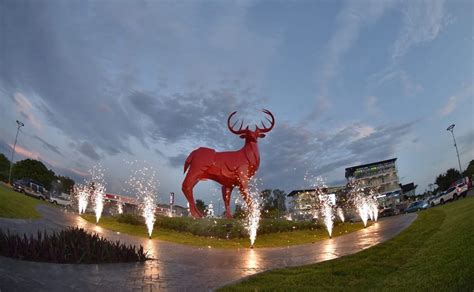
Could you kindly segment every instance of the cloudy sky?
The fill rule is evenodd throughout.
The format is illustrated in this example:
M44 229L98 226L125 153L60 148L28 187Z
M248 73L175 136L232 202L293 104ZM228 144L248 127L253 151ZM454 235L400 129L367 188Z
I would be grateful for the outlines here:
M227 115L234 110L251 125L262 118L260 108L268 108L275 114L277 123L273 131L259 141L262 162L258 175L264 187L288 190L305 187L304 174L323 176L329 184L343 183L345 167L394 157L398 158L399 175L403 183L414 181L421 193L439 172L458 165L452 140L445 128L454 122L463 167L474 157L473 52L473 1L462 1L274 1L24 1L2 0L0 5L0 152L9 155L15 136L17 118L25 123L19 138L16 160L27 157L39 159L56 172L82 181L90 167L99 162L105 169L109 191L121 193L125 187L123 183L131 173L127 163L136 160L152 166L158 170L160 196L164 202L168 191L180 193L184 158L198 146L212 147L220 151L240 148L243 141L226 129ZM196 191L196 197L217 201L215 183L203 182ZM184 197L179 195L176 202L184 204Z

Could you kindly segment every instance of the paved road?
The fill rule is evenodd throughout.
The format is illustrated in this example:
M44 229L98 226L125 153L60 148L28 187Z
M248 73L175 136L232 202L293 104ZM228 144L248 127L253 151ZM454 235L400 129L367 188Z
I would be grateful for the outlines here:
M119 234L87 222L78 216L46 206L38 206L39 211L43 214L43 219L27 220L0 219L0 228L8 228L14 232L30 233L45 229L58 230L68 226L79 226L98 233L110 239L117 240L136 245L142 244L156 259L145 263L86 265L56 264L25 262L0 257L0 291L63 291L67 290L90 291L145 291L158 290L181 291L185 290L200 291L210 290L262 271L277 268L302 265L319 262L355 253L392 238L412 223L416 215L402 215L384 219L365 229L342 236L310 244L280 248L242 249L232 250L200 248Z

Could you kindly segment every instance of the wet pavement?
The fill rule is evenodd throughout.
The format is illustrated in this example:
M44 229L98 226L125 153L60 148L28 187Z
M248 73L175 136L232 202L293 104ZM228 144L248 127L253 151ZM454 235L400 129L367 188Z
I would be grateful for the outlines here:
M343 236L310 244L278 248L234 249L201 248L142 238L117 233L100 227L86 221L75 214L64 212L59 209L46 206L38 206L38 210L44 215L42 219L21 220L0 218L0 228L22 233L35 233L39 230L59 230L69 226L78 226L97 233L111 240L119 240L128 244L142 245L155 259L142 263L86 265L58 264L40 263L21 261L0 257L0 291L63 291L67 290L86 291L147 291L158 290L181 291L185 290L198 291L211 290L242 278L270 269L304 265L332 259L342 256L352 254L392 238L411 224L416 217L415 214L402 215L383 219L369 227Z

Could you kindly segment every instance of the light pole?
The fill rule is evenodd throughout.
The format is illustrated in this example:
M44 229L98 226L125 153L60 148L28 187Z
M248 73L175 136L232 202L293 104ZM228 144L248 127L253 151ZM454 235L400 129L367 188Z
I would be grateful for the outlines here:
M458 150L457 145L453 131L454 131L455 124L451 124L447 129L447 131L450 131L452 135L454 143L455 148L456 150L457 156L459 167L460 174L462 177L462 170L460 161L459 154Z
M16 120L17 126L17 131L15 139L13 149L12 147L12 152L11 157L10 164L9 177L8 182L11 186L11 178L13 162L14 154L17 142L17 140L20 128L24 126L24 125L25 124L18 120Z

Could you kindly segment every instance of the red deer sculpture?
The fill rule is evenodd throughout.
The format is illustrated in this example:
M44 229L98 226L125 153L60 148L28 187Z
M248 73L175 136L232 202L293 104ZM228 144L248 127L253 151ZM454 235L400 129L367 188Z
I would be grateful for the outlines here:
M271 125L267 128L262 120L262 128L256 127L255 131L250 130L248 126L243 129L243 119L238 131L233 128L238 122L238 120L231 125L231 119L237 112L231 113L227 122L229 130L234 134L239 135L245 142L244 147L237 151L217 152L213 149L201 147L193 151L187 158L184 165L184 173L188 172L182 184L182 190L188 201L191 214L195 217L202 217L203 215L196 207L193 196L193 187L201 180L205 180L210 179L222 184L222 193L226 211L227 218L231 218L230 205L230 199L233 188L237 186L248 207L252 208L252 201L248 191L248 184L250 180L259 168L260 160L257 139L265 137L265 133L271 131L275 124L275 120L273 114L269 111L264 109L263 112L271 118L265 117Z

